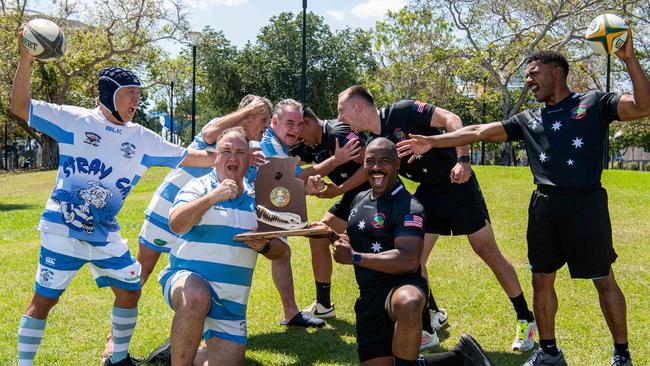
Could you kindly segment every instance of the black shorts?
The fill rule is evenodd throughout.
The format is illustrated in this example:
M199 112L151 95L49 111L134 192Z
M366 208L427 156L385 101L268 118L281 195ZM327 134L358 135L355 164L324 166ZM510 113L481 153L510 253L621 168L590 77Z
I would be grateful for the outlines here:
M426 232L442 235L466 235L471 234L483 228L489 220L489 214L478 182L473 172L467 183L455 184L447 180L443 183L434 185L423 183L418 186L414 195L424 207L426 219Z
M567 263L572 278L596 279L609 274L611 264L615 262L617 255L613 247L611 226L609 214L606 190L599 187L583 192L553 192L541 187L532 193L529 209L527 236L529 262L534 273L553 273Z
M419 288L427 300L428 296L428 287L425 279L419 273L414 275L402 276L372 288L362 289L360 295L355 304L357 344L358 355L361 362L380 357L388 357L393 356L392 345L395 324L390 318L387 309L388 296L396 289L405 285L413 285ZM426 322L430 323L429 317L424 315L428 313L428 306L424 305L423 312L423 330L427 326Z
M340 200L335 203L328 211L329 213L342 220L347 222L350 214L352 202L359 192L364 191L371 188L367 183L363 184L356 188L344 193Z

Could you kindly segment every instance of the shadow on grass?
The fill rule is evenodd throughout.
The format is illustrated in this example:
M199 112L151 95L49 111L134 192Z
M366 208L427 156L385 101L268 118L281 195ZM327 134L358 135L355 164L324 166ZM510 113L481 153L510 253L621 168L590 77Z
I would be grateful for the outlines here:
M339 319L327 319L327 326L316 331L299 328L287 328L284 332L260 334L248 337L248 351L266 351L272 353L281 353L296 360L288 365L307 365L319 362L328 363L340 363L344 364L357 363L358 361L355 345L345 341L343 337L355 339L355 328L354 324ZM263 365L258 361L247 358L246 365Z
M37 205L31 204L16 204L0 203L0 211L21 210L32 209L36 207L37 207Z

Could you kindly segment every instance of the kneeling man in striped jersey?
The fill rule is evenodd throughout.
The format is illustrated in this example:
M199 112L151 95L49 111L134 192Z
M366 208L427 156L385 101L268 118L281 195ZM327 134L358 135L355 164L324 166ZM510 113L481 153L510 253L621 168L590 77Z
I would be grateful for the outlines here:
M252 242L247 244L234 241L234 235L257 229L254 189L244 178L247 169L251 162L252 155L246 134L240 126L224 131L217 141L215 168L210 174L194 179L186 184L178 194L170 210L169 223L171 230L180 235L180 242L172 249L169 266L161 272L159 278L165 299L175 312L171 332L171 364L179 365L203 364L206 360L211 364L243 365L246 346L246 310L253 273L258 252L270 259L282 257L288 249L287 245L278 240ZM202 337L207 342L208 354L195 354Z

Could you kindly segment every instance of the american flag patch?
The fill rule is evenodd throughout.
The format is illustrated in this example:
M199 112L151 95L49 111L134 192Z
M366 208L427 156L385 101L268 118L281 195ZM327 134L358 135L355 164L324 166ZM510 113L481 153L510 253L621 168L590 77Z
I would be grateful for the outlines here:
M414 100L413 108L419 113L423 113L426 107L426 103L424 103L418 100L416 100L415 102Z
M354 139L358 139L359 138L358 135L353 132L350 132L346 137L347 140L349 141Z
M404 227L412 227L423 228L423 219L421 216L417 215L406 215L405 218L404 223Z

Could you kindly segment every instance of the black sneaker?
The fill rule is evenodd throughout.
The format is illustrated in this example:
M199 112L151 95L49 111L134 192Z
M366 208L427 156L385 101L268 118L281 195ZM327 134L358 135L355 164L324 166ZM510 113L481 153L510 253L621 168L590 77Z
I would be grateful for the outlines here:
M453 350L461 354L463 358L463 366L495 366L476 340L470 335L466 334L462 334L459 341Z
M137 359L133 358L128 354L127 353L127 357L118 362L113 363L111 359L111 357L105 359L103 366L141 366L141 364Z
M611 361L611 366L632 366L632 361L630 357L628 357L621 355L613 355Z
M522 366L568 366L564 358L562 351L558 348L559 352L556 356L552 356L546 353L540 346Z
M321 319L317 318L306 312L300 311L293 318L288 321L281 321L280 324L288 326L297 327L304 327L302 328L314 327L319 328L325 326L325 321Z
M168 338L164 343L159 346L153 351L151 352L147 358L147 362L154 364L161 365L171 365L171 348L170 339Z

